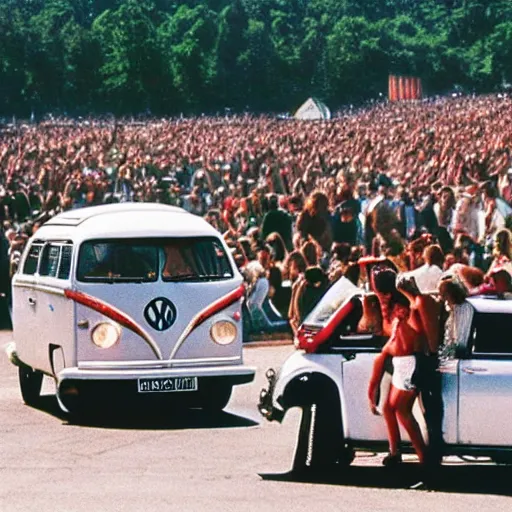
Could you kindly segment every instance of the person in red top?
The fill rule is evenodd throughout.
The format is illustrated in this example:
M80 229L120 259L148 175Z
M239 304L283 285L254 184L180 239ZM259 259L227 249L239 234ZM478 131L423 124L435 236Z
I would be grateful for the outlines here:
M512 292L512 276L504 267L495 267L491 272L489 279L489 282L481 284L481 285L470 290L469 295L473 296L478 295L498 295L500 298Z
M383 269L377 268L373 269L371 276L372 287L381 305L384 335L389 335L389 339L375 360L373 369L368 388L368 394L370 409L375 414L379 414L377 409L378 393L384 372L387 358L392 357L393 368L392 385L382 412L387 426L390 453L384 459L383 464L387 466L395 465L401 462L401 455L399 449L400 437L399 422L404 426L421 463L425 462L426 447L418 424L412 413L412 407L418 395L418 391L411 381L416 368L416 360L415 353L423 350L423 337L413 329L409 323L410 311L407 299L396 288L396 272L388 268Z
M512 233L507 228L503 228L495 234L494 239L493 260L487 272L487 276L490 276L495 268L499 268L511 263L512 261Z

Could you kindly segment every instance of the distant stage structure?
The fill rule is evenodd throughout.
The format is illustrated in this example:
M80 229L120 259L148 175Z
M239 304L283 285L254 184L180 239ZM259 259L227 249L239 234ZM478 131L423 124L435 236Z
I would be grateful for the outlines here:
M410 100L421 100L423 95L421 78L416 77L389 75L388 96L388 100L392 102Z
M331 119L331 114L330 110L324 103L319 100L310 97L303 104L296 112L294 116L295 119L304 120L327 120Z

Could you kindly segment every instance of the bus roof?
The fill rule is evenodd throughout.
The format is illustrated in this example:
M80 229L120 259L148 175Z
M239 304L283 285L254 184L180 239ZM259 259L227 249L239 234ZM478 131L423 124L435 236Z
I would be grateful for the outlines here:
M220 233L201 217L190 213L180 208L154 203L122 203L109 205L90 207L68 211L55 216L42 226L34 235L33 239L71 240L75 242L91 239L120 238L182 237L209 236L220 237Z
M71 210L58 214L45 223L45 225L54 225L77 226L93 217L114 213L133 212L156 212L169 213L171 212L185 214L189 214L184 209L172 206L156 203L140 203L127 202L96 206L82 208Z

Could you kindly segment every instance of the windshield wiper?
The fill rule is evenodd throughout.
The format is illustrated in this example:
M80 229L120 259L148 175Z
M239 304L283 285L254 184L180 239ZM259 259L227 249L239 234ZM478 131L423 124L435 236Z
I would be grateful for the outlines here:
M199 280L202 278L196 274L182 274L182 275L166 277L163 279L167 282L175 282L184 281Z
M155 279L143 277L113 277L105 276L99 277L87 277L86 280L91 281L102 283L110 284L121 283L139 283L150 282Z
M169 277L165 277L163 281L169 282L192 281L210 281L226 279L226 277L217 275L208 275L186 274L175 276Z

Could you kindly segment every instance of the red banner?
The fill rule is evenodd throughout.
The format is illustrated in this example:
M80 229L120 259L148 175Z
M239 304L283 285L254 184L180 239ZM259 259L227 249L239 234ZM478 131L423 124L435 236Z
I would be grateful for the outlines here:
M389 78L389 100L392 101L397 101L398 97L398 80L396 76L390 75Z
M407 100L411 100L415 99L415 97L413 93L413 83L416 79L409 77L407 78L406 79L406 98Z
M389 101L419 100L422 98L422 88L421 79L417 77L409 77L389 75L388 80L388 95Z
M398 100L404 100L405 98L405 78L403 77L399 77L398 80Z

